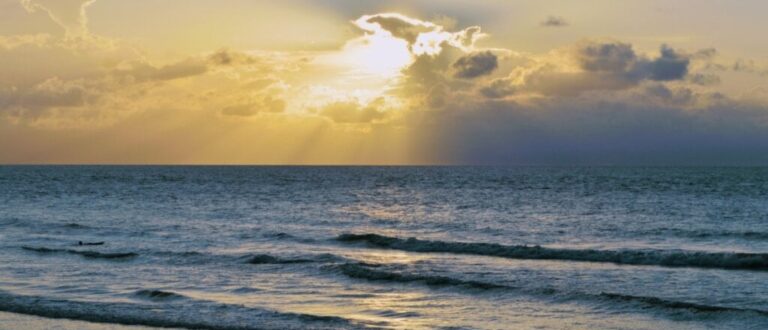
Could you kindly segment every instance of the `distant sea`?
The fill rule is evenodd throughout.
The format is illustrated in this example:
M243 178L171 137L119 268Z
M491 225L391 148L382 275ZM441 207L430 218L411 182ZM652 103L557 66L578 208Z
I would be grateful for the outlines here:
M347 329L363 328L442 329L768 329L768 168L490 167L361 167L0 166L0 311L46 317L119 324L200 329Z

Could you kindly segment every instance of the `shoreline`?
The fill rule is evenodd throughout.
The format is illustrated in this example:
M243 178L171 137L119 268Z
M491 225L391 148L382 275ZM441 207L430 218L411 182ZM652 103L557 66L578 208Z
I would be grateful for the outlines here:
M108 323L99 323L61 318L56 319L24 314L0 311L0 330L23 329L45 329L68 330L151 330L156 328L141 326L132 326Z

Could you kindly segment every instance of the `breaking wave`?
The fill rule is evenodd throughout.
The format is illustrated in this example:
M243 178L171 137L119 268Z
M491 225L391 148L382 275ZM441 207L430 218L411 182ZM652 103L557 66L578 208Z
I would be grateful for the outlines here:
M153 304L90 302L53 299L37 296L16 295L0 291L0 311L53 318L78 320L103 323L168 328L182 328L215 330L226 329L239 330L262 329L347 329L362 328L362 326L340 317L322 316L307 314L285 313L264 309L196 300L190 300L190 303L165 305ZM143 290L136 294L154 296L165 296L163 291Z
M403 273L392 272L376 269L377 265L357 263L346 263L338 267L341 273L351 278L363 279L374 281L381 281L405 283L416 282L420 282L432 286L461 286L469 288L486 290L493 289L511 288L506 286L476 281L469 281L442 276L427 275Z
M301 257L291 258L278 257L276 256L265 254L258 254L246 257L249 264L291 264L314 263L325 263L332 262L347 261L347 259L333 254L323 253L324 254L310 255Z
M753 309L749 309L728 307L699 304L662 299L657 297L639 296L627 295L603 292L599 294L599 297L612 301L627 302L641 304L660 308L673 309L685 309L701 313L716 312L740 312L760 315L768 317L768 311Z
M363 242L373 247L400 250L414 252L428 252L466 254L500 257L515 259L556 260L590 262L602 262L632 265L653 265L671 267L688 267L753 270L768 271L768 253L739 253L683 251L649 250L616 250L570 249L550 248L538 246L516 245L504 245L492 243L477 243L434 241L411 238L406 239L375 234L341 234L335 240L346 243Z
M139 297L151 300L160 301L179 300L187 297L180 294L172 292L157 290L143 289L145 290L140 290L135 293L136 296Z
M532 296L555 296L564 300L583 300L595 302L633 304L672 311L684 310L699 313L743 313L768 317L768 311L761 310L699 304L670 300L654 297L636 296L602 292L598 294L577 292L566 292L551 288L528 288L485 282L461 279L444 276L425 274L400 272L384 270L382 265L355 263L348 263L338 266L339 271L344 275L351 278L379 282L410 283L420 283L430 286L443 286L460 287L483 290L504 290Z

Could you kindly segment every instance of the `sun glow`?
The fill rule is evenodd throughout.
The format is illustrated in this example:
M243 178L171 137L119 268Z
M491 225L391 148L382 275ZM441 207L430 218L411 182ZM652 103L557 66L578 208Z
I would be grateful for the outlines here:
M360 73L371 75L378 75L384 78L393 78L399 75L402 69L406 67L413 61L413 57L408 48L408 44L406 41L382 34L372 34L353 40L346 45L342 52L342 61L351 66Z

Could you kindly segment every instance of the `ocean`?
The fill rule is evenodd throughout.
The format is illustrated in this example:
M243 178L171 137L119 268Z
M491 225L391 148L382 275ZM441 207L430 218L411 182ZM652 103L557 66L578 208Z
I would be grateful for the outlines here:
M126 325L202 329L768 329L768 168L490 167L268 167L234 166L1 166L0 171L0 311L44 317Z

